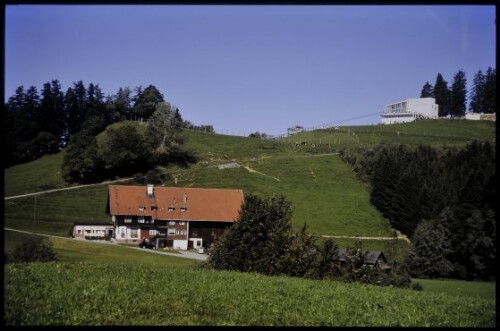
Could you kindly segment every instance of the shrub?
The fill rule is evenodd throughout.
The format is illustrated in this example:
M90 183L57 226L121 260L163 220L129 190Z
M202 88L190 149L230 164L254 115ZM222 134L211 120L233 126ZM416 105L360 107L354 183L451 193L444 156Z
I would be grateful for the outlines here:
M416 282L417 283L412 283L411 285L411 289L418 291L422 291L423 290L423 286L420 283Z
M44 262L55 261L57 260L56 255L52 248L52 244L48 240L37 237L33 237L19 244L15 249L12 254L11 262Z

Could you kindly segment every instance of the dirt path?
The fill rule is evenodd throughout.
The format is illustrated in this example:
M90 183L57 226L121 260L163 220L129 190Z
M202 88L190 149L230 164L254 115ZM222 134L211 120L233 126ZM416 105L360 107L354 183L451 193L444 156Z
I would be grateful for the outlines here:
M49 190L31 193L20 195L14 196L4 197L4 200L8 200L13 199L20 198L37 195L56 192L61 191L76 189L93 186L110 184L113 183L127 181L128 181L134 178L127 178L123 179L115 180L111 181L107 181L99 183L93 184L81 185Z
M394 237L375 237L355 236L342 236L326 235L322 235L322 237L331 238L346 238L350 239L369 240L393 240L397 239L400 240L404 240L409 243L410 243L410 241L407 236L404 235L398 231L396 231L398 236Z
M280 179L266 174L260 172L247 166L244 166L245 169L251 173L256 173L270 178L274 179L278 181L282 181Z

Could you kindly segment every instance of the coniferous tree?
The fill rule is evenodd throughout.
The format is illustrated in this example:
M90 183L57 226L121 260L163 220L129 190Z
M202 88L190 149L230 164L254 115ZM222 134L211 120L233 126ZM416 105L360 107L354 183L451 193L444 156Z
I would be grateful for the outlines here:
M485 78L484 91L484 113L496 113L496 70L489 67L486 72Z
M40 128L39 134L45 132L44 136L51 139L43 139L39 141L39 145L35 147L35 156L39 157L46 153L53 153L58 152L60 148L64 146L63 137L65 127L64 104L64 97L61 91L61 86L58 80L53 80L44 84L42 92L42 98L37 118L37 122ZM45 143L49 143L49 145L45 145Z
M469 110L475 113L480 113L484 112L485 85L485 77L480 69L474 76L472 89L470 93L470 97Z
M26 95L23 86L19 86L16 90L14 95L10 97L5 105L4 119L5 123L4 130L5 128L5 153L4 166L8 167L17 163L24 159L24 155L22 154L21 147L27 140L30 140L29 135L26 129L26 125L28 122L28 115L25 109L25 103Z
M32 86L25 92L23 85L16 89L15 95L11 96L5 106L5 117L6 161L5 165L9 166L23 162L30 161L38 157L37 149L35 145L37 136L40 130L40 126L38 122L38 113L40 106L40 99L36 87Z
M450 98L449 111L451 115L456 116L465 116L467 96L466 82L465 71L460 70L455 74L451 88L450 94Z
M73 87L69 87L65 95L65 112L66 116L68 141L71 137L71 136L79 132L82 128L82 126L86 119L87 105L87 94L86 89L82 81L77 82L73 83Z
M423 87L421 91L420 96L422 98L433 97L433 87L427 80Z
M99 86L92 83L90 83L87 89L86 109L85 114L85 118L84 125L91 126L95 135L101 132L112 122L110 114L106 110L106 106L104 102L104 96Z
M132 102L131 91L129 87L124 88L119 88L118 92L114 95L108 98L107 105L108 111L112 112L113 122L120 121L129 120L133 120L132 107Z
M407 263L408 269L411 276L416 277L431 278L442 277L451 277L453 274L453 264L448 260L452 250L450 240L450 234L448 229L438 220L436 221L426 221L419 224L412 238Z
M433 94L437 104L439 105L439 117L443 117L450 114L449 109L449 94L450 94L447 83L443 78L439 72L434 85Z

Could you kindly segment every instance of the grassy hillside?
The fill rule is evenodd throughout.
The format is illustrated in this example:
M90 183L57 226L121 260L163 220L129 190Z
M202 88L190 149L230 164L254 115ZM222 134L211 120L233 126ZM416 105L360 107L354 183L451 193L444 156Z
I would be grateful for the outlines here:
M329 144L333 146L342 146L346 147L359 146L369 146L377 144L430 145L435 147L450 146L462 146L470 142L475 139L494 143L496 138L496 123L489 121L448 120L440 119L438 120L424 120L407 123L388 125L354 126L341 127L337 130L333 129L327 129L303 132L284 139L290 142L303 142L321 144Z
M466 281L445 279L447 280L439 279L415 279L415 281L421 284L426 292L439 293L452 296L461 297L466 297L481 298L493 301L496 301L496 282Z
M63 236L68 236L68 233L74 222L89 222L110 223L110 217L106 213L107 189L107 185L99 185L78 189L49 193L40 195L8 200L4 200L4 223L6 227Z
M292 222L297 229L306 222L311 232L322 235L387 236L391 234L388 224L370 203L368 191L354 176L351 170L335 154L341 148L357 147L380 143L427 144L438 146L462 145L474 139L495 141L495 123L483 121L431 120L395 125L385 125L346 127L302 133L278 140L267 140L212 134L184 129L185 148L195 154L199 159L198 163L189 168L167 167L166 172L173 178L164 184L170 186L212 187L219 188L240 188L247 192L268 196L274 194L283 194L291 201L293 210ZM5 226L66 236L74 221L109 222L109 216L105 213L107 185L103 185L4 201ZM35 161L10 168L5 170L5 194L8 196L67 186L59 175L64 151L58 154L47 156ZM389 243L378 241L366 241L366 248L387 251ZM143 131L146 126L135 122L114 123L114 127L131 124ZM217 165L237 163L239 167L220 170ZM341 246L352 245L353 239L338 239ZM402 250L406 243L402 242L395 245Z
M178 257L151 253L147 251L119 245L113 245L97 243L92 241L70 239L51 238L47 239L52 243L58 261L75 263L87 261L101 263L121 264L126 263L135 265L139 265L163 267L188 267L198 265L200 261ZM32 237L39 237L39 236L11 231L4 231L4 237L5 253L11 253L20 244Z
M462 297L400 289L331 281L316 281L286 277L270 277L257 274L174 267L163 267L133 264L97 263L57 263L10 264L5 266L4 313L4 324L9 325L174 325L299 326L401 326L422 327L426 326L463 327L495 327L495 300L478 298Z
M170 185L183 186L206 187L228 187L241 188L246 192L264 195L285 194L292 204L293 211L292 222L298 228L306 222L310 231L321 234L389 236L391 234L388 223L383 219L379 212L370 205L368 192L355 178L351 170L341 161L337 155L326 155L324 156L310 156L294 157L286 156L267 158L251 161L242 162L238 168L220 170L216 167L196 166L188 170L178 170L172 174L176 180Z
M61 166L64 156L64 150L61 152L56 154L43 156L43 157L34 161L5 169L4 174L4 192L5 196L19 195L29 193L70 186L62 180L61 171Z

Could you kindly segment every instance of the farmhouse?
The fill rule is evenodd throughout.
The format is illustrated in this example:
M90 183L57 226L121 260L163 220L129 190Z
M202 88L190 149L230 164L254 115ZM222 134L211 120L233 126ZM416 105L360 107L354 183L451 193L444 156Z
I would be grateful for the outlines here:
M133 243L145 240L155 243L157 247L168 247L186 250L192 248L206 247L218 240L226 228L236 221L244 198L243 191L238 189L209 189L193 188L140 186L110 185L108 191L108 199L107 210L114 225L114 238L121 243Z
M419 118L438 118L438 112L439 106L435 102L435 98L412 98L386 105L381 115L381 124L389 124L409 122L413 121Z

